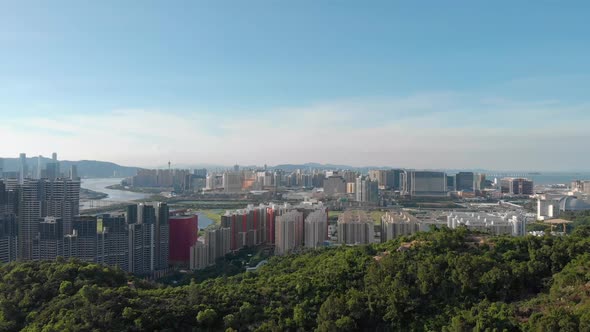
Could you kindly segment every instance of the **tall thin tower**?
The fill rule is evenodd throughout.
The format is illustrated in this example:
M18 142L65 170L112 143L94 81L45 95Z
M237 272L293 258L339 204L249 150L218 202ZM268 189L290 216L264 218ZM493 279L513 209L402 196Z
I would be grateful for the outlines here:
M20 153L19 158L19 184L23 184L24 182L25 177L27 177L27 172L28 172L27 168L26 157L26 153Z
M39 155L38 157L37 170L37 174L36 178L39 179L41 179L42 175L42 155Z

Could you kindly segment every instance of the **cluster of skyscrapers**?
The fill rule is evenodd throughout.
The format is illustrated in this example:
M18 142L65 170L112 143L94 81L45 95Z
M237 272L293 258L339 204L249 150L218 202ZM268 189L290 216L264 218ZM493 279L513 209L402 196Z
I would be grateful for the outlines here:
M116 266L133 273L143 275L168 268L169 246L169 210L165 203L129 205L126 215L116 216L106 215L96 216L79 216L79 202L80 182L68 179L44 180L25 179L20 185L17 179L0 181L0 261L5 263L16 260L54 260L58 257L73 258Z
M4 159L0 157L0 178L13 179L18 179L19 183L21 183L26 179L45 179L54 180L60 178L68 178L76 180L79 179L77 165L73 165L63 173L60 167L60 163L57 158L57 153L53 152L51 159L45 158L41 155L32 158L34 161L34 165L30 168L26 153L20 153L18 160L18 167L16 171L6 171L4 163Z
M377 203L379 200L379 184L378 179L368 176L349 171L332 171L327 173L323 185L324 194L328 197L336 198L348 196L352 197L355 201L360 202Z
M173 188L177 191L181 192L188 191L199 191L205 187L205 181L207 173L207 169L196 169L192 171L185 169L139 169L137 174L129 179L128 184L135 187L168 188Z
M220 172L212 172L207 175L205 189L209 191L220 191L226 193L238 193L246 191L259 190L269 190L274 191L280 187L297 187L306 188L321 187L323 184L324 174L318 171L306 172L299 170L289 173L282 170L275 170L273 171L265 170L248 169L240 170L237 165L233 170L228 170Z
M338 170L328 171L315 169L304 170L298 169L290 173L279 169L272 170L262 169L241 169L236 165L233 169L216 172L208 172L204 169L191 172L187 170L143 170L131 179L131 185L139 186L173 187L178 190L205 191L229 194L259 191L270 191L275 192L281 188L321 188L326 198L344 198L364 204L380 204L380 191L389 191L404 197L420 198L425 197L446 197L450 195L467 198L483 195L488 189L490 194L494 193L493 188L497 189L498 195L533 195L533 181L522 178L503 178L497 185L486 179L486 174L471 172L458 172L450 175L443 171L396 169L379 169L371 170L365 175L349 170Z
M19 179L0 180L0 222L5 223L3 228L12 231L5 234L6 237L16 237L16 246L11 251L17 253L17 257L25 260L38 258L38 254L41 250L41 242L46 234L41 234L42 231L53 231L57 229L61 237L72 233L74 218L79 215L80 182L76 180L65 179L49 180L23 179L21 184ZM12 257L2 257L1 261L10 261ZM9 224L16 222L14 227Z
M465 197L474 196L483 192L487 185L485 175L472 172L460 172L451 176L441 171L426 171L395 169L381 170L370 170L367 177L354 172L346 171L328 172L324 181L324 194L328 197L335 197L348 196L358 202L379 203L379 190L396 192L401 196L414 197L445 197L453 193ZM528 187L519 192L523 194L528 193ZM518 190L513 193L518 194Z
M232 251L238 250L244 247L260 245L267 245L274 246L276 254L281 255L296 251L304 247L312 248L322 246L328 238L328 210L321 204L309 204L305 203L295 206L286 203L281 205L275 204L262 204L258 206L250 205L244 209L228 211L222 217L220 225L211 227L206 230L204 243L196 243L191 250L191 268L199 269L214 264L216 259Z

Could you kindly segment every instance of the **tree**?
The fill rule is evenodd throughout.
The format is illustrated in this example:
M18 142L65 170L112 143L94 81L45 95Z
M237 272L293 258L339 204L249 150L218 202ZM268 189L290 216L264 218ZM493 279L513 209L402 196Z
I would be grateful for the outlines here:
M205 326L209 327L213 326L217 318L217 314L215 310L209 308L199 312L197 315L197 321L201 324Z

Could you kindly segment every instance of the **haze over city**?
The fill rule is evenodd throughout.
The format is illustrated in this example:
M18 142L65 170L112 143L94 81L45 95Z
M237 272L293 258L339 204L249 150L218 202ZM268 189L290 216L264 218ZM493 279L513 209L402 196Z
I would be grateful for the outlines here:
M16 331L349 332L360 331L590 331L590 81L590 1L358 0L122 0L0 0L0 331Z
M469 168L535 170L588 170L590 156L585 151L590 137L587 86L590 80L587 10L586 2L525 4L508 1L485 3L462 1L420 4L383 1L366 8L362 3L299 1L287 4L270 1L224 2L129 3L124 6L110 0L85 4L34 1L1 4L0 16L0 141L20 144L2 144L0 155L13 158L25 150L29 155L47 155L56 150L64 160L95 159L142 167L161 167L171 160L176 164L252 165L316 162L365 166L369 165L420 168Z

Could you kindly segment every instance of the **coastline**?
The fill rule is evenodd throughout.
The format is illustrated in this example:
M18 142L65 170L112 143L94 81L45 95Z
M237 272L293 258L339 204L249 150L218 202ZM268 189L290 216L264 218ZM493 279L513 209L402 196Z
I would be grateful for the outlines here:
M160 194L163 190L161 189L167 189L165 188L137 188L126 186L124 186L120 184L114 184L106 187L105 188L107 189L125 191L138 193L149 194Z
M88 189L84 188L80 188L80 199L83 200L99 200L107 198L109 195L105 193Z

